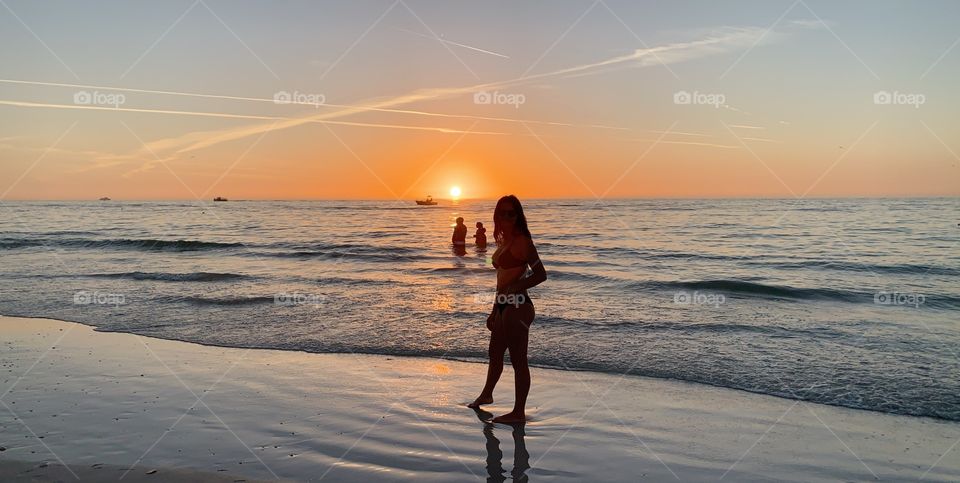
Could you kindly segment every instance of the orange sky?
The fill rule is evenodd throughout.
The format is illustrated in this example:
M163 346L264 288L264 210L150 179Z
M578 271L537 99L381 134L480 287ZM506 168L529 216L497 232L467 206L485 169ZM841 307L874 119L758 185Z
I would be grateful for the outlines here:
M219 195L233 199L412 198L447 195L450 186L459 185L467 199L513 193L527 198L937 196L960 196L960 135L954 116L960 104L953 82L960 71L960 52L950 51L956 32L938 8L870 13L873 24L850 23L864 8L823 5L819 14L776 6L686 12L680 7L623 5L615 9L560 2L551 10L495 4L483 11L445 5L424 18L409 9L345 5L327 28L304 25L306 12L280 12L269 32L256 22L262 6L242 3L222 16L229 29L197 10L170 27L183 12L167 4L136 18L136 30L66 19L94 15L86 11L44 12L28 2L12 6L43 42L10 16L0 17L0 40L26 48L0 58L10 68L0 81L0 199L208 199ZM463 23L463 17L496 19L497 24ZM275 102L288 93L296 103ZM889 91L891 102L876 101Z

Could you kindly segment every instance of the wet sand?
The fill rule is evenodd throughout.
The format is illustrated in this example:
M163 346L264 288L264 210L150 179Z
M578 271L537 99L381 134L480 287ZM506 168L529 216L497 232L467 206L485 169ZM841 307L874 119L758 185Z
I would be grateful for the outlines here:
M454 481L515 479L577 481L785 481L960 480L960 423L832 407L682 382L639 377L534 368L528 414L532 420L520 428L483 423L486 416L465 407L482 385L486 366L449 360L212 347L118 333L98 332L85 325L50 320L0 317L0 480L71 480L74 474L86 480L167 481L171 479L221 480ZM507 367L488 412L496 415L509 411L513 401L512 372Z

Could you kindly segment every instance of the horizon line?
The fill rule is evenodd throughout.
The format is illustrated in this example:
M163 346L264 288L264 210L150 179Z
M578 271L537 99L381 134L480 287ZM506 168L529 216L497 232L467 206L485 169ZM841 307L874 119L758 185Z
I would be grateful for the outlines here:
M960 193L956 194L926 195L844 195L795 197L773 196L640 196L608 197L599 198L593 197L525 197L526 200L548 201L552 200L563 201L596 201L649 200L761 200L784 201L826 200L911 199L960 199ZM212 203L214 199L160 198L153 198L141 199L129 198L102 200L95 198L68 198L58 199L49 198L45 199L0 199L0 204L7 202L170 202L189 202ZM355 201L384 201L407 202L415 201L419 198L400 199L392 198L242 198L228 199L222 202L290 202ZM478 197L453 199L434 197L435 201L457 202L474 201L494 201L500 197Z

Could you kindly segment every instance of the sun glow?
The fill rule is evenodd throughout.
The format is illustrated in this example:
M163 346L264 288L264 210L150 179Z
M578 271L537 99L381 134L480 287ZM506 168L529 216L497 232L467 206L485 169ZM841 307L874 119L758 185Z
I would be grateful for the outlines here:
M452 186L449 191L450 195L453 199L457 199L460 198L462 192L460 187L458 186Z

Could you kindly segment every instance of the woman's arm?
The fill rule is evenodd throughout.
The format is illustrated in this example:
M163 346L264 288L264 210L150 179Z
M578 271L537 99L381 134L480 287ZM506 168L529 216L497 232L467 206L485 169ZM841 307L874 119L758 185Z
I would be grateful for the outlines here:
M532 275L525 277L521 277L510 285L508 293L516 293L521 292L540 284L547 279L547 274L537 251L531 240L527 240L524 250L524 255L522 259L525 260L532 270Z

